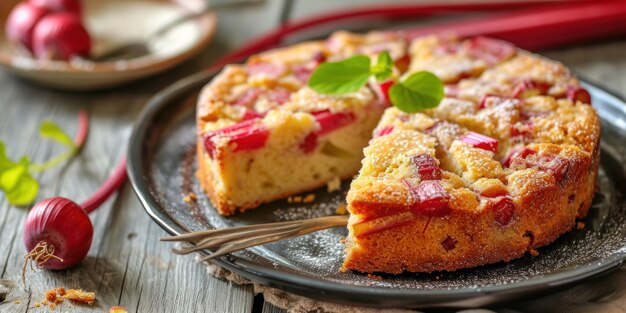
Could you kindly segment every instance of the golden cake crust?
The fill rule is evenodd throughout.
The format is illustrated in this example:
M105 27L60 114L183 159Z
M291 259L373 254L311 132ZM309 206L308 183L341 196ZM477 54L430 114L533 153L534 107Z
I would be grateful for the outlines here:
M560 184L555 183L553 177L540 173L533 169L508 175L510 188L516 192L512 196L516 205L514 220L509 226L503 227L494 221L493 212L486 208L479 208L478 202L462 192L454 194L451 202L452 212L442 219L418 214L410 224L368 235L354 242L353 229L347 243L348 253L342 268L366 272L381 272L397 274L405 271L416 272L450 271L519 258L527 252L550 243L576 225L576 218L585 216L593 198L599 154L592 156L569 151L565 156L577 159L572 165L567 180ZM406 193L389 192L389 185L372 182L366 186L351 186L367 189L349 200L349 209L353 215L350 219L358 219L359 213L380 210L382 203L403 207L399 209L409 211L411 207ZM454 243L454 248L447 250L444 243L449 237ZM558 146L547 145L546 149L559 149ZM576 195L574 200L570 200L571 195Z
M353 180L347 199L350 216L344 270L388 273L450 271L518 258L552 242L576 225L576 219L587 215L594 193L599 162L600 121L575 76L563 64L517 49L508 43L488 38L461 39L453 36L427 36L406 44L398 34L372 33L365 35L337 32L325 41L316 41L270 51L251 57L245 65L229 65L203 90L198 103L198 179L220 214L227 215L253 208L263 203L321 187L332 177L349 178L359 169L360 149L368 144L372 128L374 136L366 147L359 176ZM359 53L374 57L382 51L389 51L395 63L394 78L423 70L432 71L446 83L446 97L437 108L414 114L407 114L389 107L379 120L384 104L374 87L365 87L356 93L340 97L320 95L307 88L301 73L310 73L320 58L332 61ZM241 151L226 138L208 136L246 121L246 114L253 115L252 125L279 154L261 150ZM319 133L320 144L313 149L316 157L313 166L298 147L310 134L319 132L322 126L315 115L319 113L351 117L356 123L332 133ZM287 179L277 182L292 186L288 189L275 188L268 167L255 160L288 161L294 168L310 166L317 173L302 182ZM257 187L248 181L258 181L272 191L257 197L247 197L243 192ZM331 155L320 153L327 144L333 149ZM214 149L207 153L207 137ZM246 100L251 92L253 100Z
M411 46L415 55L411 67L414 72L433 65L459 62L439 71L445 81L453 83L454 90L437 108L414 114L406 114L394 108L387 109L374 133L383 135L373 139L365 150L365 157L359 176L353 181L348 195L349 235L346 241L346 257L342 269L369 273L382 272L388 273L450 271L519 258L528 253L536 255L536 248L549 244L576 225L576 219L586 216L594 195L599 162L600 122L593 108L581 98L570 99L569 89L579 88L578 80L562 64L519 50L498 64L487 65L472 58L465 58L458 48L441 54L441 48L461 47L456 38L430 37L417 39ZM430 199L423 200L415 190L432 183L437 185L447 211L440 214L422 206ZM431 156L441 171L440 177L422 178L411 158L419 155ZM499 144L494 152L484 147L473 146L462 139L471 132L489 136ZM462 78L466 69L481 73L475 78Z

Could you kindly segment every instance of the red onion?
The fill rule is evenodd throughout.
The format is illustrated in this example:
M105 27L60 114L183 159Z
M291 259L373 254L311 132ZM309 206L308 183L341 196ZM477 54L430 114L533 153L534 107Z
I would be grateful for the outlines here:
M54 197L46 199L36 204L27 215L24 228L24 240L26 248L29 252L26 256L23 272L25 275L26 263L30 261L36 263L38 267L55 270L66 269L74 266L84 259L90 248L93 235L93 227L89 218L88 214L97 208L104 202L117 190L123 185L127 178L126 163L123 159L117 166L114 172L93 196L80 205L71 200L61 197Z
M8 38L13 41L20 43L32 52L32 38L35 27L42 18L50 12L45 9L26 2L24 2L17 5L11 12L7 20L6 27L6 33Z
M45 16L36 26L33 35L33 46L34 54L39 58L44 58L48 59L57 58L64 60L68 60L75 56L85 56L89 54L91 47L91 40L89 35L82 23L79 16L71 13L56 13Z
M76 265L87 255L91 245L93 234L93 227L89 218L88 214L97 208L126 182L126 163L123 159L117 166L114 172L92 197L80 205L73 201L62 197L54 197L46 199L36 204L27 215L24 228L24 241L26 248L29 252L26 256L23 271L23 280L25 276L26 265L29 261L35 263L39 268L54 269L66 269ZM86 112L82 112L79 116L79 130L75 139L76 144L79 148L83 146L87 135L89 124Z
M70 12L75 14L80 15L82 11L82 7L80 1L76 0L29 0L30 3L39 7L48 9L48 10L56 12Z
M24 241L27 249L35 262L41 267L49 269L63 269L71 267L80 262L86 255L91 245L93 233L93 228L87 213L76 203L71 200L61 197L54 197L43 200L33 207L27 217L24 228Z

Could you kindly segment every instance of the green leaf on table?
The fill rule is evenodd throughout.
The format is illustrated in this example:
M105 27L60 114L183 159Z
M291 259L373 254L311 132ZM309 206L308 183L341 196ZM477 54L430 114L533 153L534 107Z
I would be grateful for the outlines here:
M68 135L55 123L51 121L43 121L40 126L39 132L42 137L54 140L60 143L70 147L75 147L75 144L72 138Z
M370 69L370 58L363 55L358 55L336 62L330 62L322 63L314 72L309 79L308 86L317 92L322 94L339 95L358 91L366 84L371 74Z
M439 105L444 96L444 86L441 80L431 72L421 71L411 75L406 79L393 85L389 91L389 97L394 106L403 111L409 113L413 113L425 109L433 108Z
M14 166L16 162L11 161L6 155L5 146L4 142L0 141L0 173L6 169Z
M15 163L11 166L4 169L0 174L0 188L5 191L13 190L18 183L20 179L24 174L24 173L28 171L29 160L23 156L19 163Z
M24 164L20 163L20 167L27 169L23 171L22 170L19 176L15 177L17 180L15 185L10 189L5 191L9 203L13 205L27 205L32 203L35 199L37 195L39 188L39 184L35 178L28 172L27 168L28 164Z
M39 184L32 176L29 171L30 162L27 157L22 157L18 163L14 162L7 158L4 149L4 144L0 141L0 189L6 194L8 202L13 205L26 205L32 203L35 199L39 188Z
M371 72L375 77L377 81L381 82L387 79L391 76L393 72L393 68L394 64L392 59L388 52L384 51L378 56L377 63L371 67Z

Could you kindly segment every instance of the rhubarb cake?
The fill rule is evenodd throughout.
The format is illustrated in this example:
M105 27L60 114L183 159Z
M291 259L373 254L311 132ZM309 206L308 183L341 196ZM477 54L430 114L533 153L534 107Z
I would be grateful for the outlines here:
M273 50L250 57L246 63L229 65L204 88L198 100L197 111L198 140L197 147L199 180L220 214L226 215L256 207L260 204L318 188L335 178L349 179L358 172L365 147L387 104L367 87L346 95L334 96L319 94L307 87L306 83L313 70L322 62L344 58L354 54L365 54L375 57L382 49L394 51L392 56L400 65L406 52L406 42L397 36L374 33L363 35L338 32L325 41L308 42Z
M351 185L347 199L350 213L344 270L387 273L449 271L518 258L552 242L575 225L576 219L586 216L594 194L599 161L600 124L589 97L572 73L560 63L514 48L509 44L485 38L462 40L452 37L430 37L416 39L411 45L412 61L409 72L427 69L438 75L446 82L446 97L437 108L409 115L393 107L386 110L367 147L360 172Z

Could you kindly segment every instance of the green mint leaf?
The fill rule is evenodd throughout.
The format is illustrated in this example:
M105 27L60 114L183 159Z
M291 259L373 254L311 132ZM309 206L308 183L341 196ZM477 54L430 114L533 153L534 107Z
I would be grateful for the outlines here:
M387 51L385 51L378 55L377 63L371 68L371 72L375 77L377 81L381 82L387 79L392 75L393 71L393 61L391 57Z
M308 86L317 92L322 94L337 95L345 94L358 91L366 84L370 75L370 61L369 57L362 55L358 55L336 62L331 62L323 63L314 71L309 80Z
M425 71L421 71L413 74L406 79L400 82L395 84L390 88L389 93L390 99L394 106L403 111L409 113L413 113L425 109L433 108L439 105L444 96L444 86L441 80L433 74Z
M26 205L32 203L35 199L39 189L39 184L31 175L28 170L30 163L27 157L23 157L19 163L13 163L13 166L3 168L0 172L0 187L6 194L8 202L13 205Z
M64 132L57 124L51 121L43 121L40 127L39 133L42 137L54 140L62 144L66 145L70 147L75 147L75 144L71 137Z

